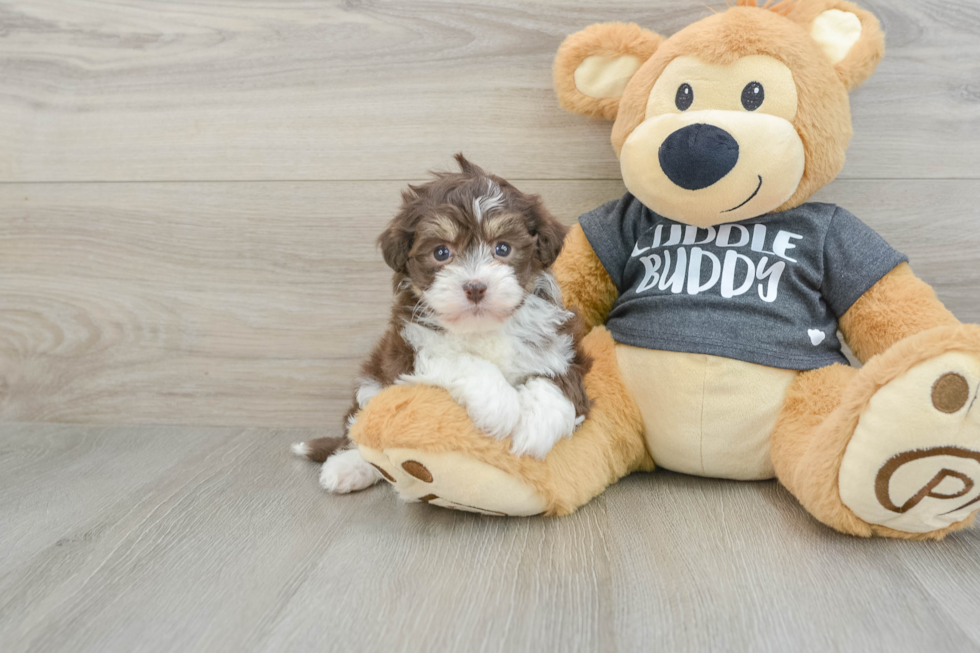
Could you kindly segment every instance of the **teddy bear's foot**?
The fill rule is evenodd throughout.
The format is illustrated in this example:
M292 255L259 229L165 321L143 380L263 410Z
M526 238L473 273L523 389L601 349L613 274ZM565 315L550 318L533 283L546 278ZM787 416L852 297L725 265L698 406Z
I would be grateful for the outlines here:
M922 534L940 531L965 521L980 508L980 406L977 397L980 381L980 352L958 350L945 353L917 364L879 388L865 405L842 459L838 480L841 501L859 518L870 524L905 533Z
M546 510L547 502L534 488L502 470L457 452L426 452L414 449L395 448L379 450L361 446L360 452L364 459L374 466L396 490L403 500L418 501L446 508L499 516L527 516L540 514Z

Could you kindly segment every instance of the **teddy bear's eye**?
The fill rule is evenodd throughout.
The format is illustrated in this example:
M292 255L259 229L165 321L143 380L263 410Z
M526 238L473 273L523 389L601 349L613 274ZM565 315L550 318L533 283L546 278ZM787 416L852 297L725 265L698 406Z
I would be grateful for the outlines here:
M764 87L759 82L751 82L742 89L741 102L744 108L749 111L755 111L763 104L765 97Z
M675 106L681 111L685 111L692 105L694 97L692 88L689 84L685 83L678 88L675 99Z

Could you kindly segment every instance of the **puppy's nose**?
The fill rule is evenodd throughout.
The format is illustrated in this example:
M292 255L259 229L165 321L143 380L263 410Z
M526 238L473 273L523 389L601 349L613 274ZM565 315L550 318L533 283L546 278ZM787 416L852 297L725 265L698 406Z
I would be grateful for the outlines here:
M463 288L469 301L470 301L476 304L483 300L488 286L484 283L476 281L471 281L463 284Z
M668 178L679 187L689 190L699 190L713 185L730 172L736 165L739 155L738 142L726 131L711 124L692 124L675 131L664 141L659 150L659 159L662 169Z

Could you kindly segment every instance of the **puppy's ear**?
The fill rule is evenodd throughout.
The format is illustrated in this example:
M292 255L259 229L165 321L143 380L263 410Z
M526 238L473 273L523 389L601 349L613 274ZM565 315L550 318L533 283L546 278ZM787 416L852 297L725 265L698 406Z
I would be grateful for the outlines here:
M396 272L404 274L407 270L407 265L414 237L414 230L408 229L401 225L396 217L379 237L377 241L386 264Z
M662 40L660 36L634 24L614 23L601 23L592 25L567 37L558 50L553 69L555 89L562 107L572 112L612 120L616 118L620 100L627 85L634 74L654 53Z
M550 267L556 260L561 250L568 229L562 224L544 208L539 198L535 197L535 205L533 209L536 217L533 233L537 238L536 251L536 256L545 267Z
M390 222L384 232L379 236L377 243L382 252L386 264L396 272L405 273L415 234L414 223L411 217L410 208L413 203L419 200L421 188L409 185L407 189L402 191L402 208L398 215Z

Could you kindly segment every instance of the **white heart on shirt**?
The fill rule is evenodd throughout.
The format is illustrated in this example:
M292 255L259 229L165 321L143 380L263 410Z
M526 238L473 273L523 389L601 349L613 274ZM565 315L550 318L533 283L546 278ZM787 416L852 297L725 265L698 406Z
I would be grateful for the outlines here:
M826 334L822 331L817 329L809 329L807 332L813 346L817 346L821 344L826 338Z

